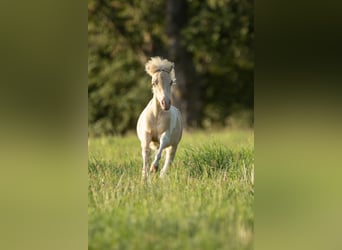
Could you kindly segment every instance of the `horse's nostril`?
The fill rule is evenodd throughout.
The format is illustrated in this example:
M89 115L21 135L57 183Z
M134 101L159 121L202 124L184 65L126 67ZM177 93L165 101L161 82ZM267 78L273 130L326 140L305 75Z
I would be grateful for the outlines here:
M169 109L171 105L171 100L169 99L163 98L165 99L162 99L160 103L163 109L165 110L169 110Z
M171 103L171 101L166 99L162 99L161 103L164 105L168 104L169 106Z

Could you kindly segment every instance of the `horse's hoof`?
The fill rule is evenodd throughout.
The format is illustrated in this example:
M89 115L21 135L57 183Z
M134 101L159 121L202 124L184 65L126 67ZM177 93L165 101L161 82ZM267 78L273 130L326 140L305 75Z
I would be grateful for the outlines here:
M158 170L158 166L152 165L150 168L150 172L152 173L156 173Z
M162 171L160 174L159 178L162 179L164 179L166 175L166 173Z

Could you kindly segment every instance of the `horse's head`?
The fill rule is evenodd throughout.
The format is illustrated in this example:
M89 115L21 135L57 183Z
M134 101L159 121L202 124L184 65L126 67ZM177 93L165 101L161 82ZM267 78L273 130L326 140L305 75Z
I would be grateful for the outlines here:
M170 76L167 72L161 70L154 73L152 77L152 82L153 92L156 97L158 100L160 105L163 110L169 110L171 105L171 86L173 82Z
M174 65L173 63L159 57L153 57L146 65L146 72L152 76L152 82L153 92L163 110L169 110L171 106L171 85L175 83L175 78Z

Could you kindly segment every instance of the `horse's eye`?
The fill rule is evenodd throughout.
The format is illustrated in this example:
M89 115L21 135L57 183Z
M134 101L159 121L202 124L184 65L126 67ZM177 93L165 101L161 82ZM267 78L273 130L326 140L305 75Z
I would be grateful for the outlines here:
M173 80L171 80L170 83L171 86L173 84Z
M156 78L152 83L153 87L154 86L158 84L158 80Z

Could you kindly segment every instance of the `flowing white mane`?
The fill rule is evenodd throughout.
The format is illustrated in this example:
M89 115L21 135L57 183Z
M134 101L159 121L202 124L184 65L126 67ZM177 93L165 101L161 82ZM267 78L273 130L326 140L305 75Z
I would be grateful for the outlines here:
M145 68L146 72L151 76L153 76L153 74L160 71L164 71L170 74L171 79L175 84L176 80L174 67L174 63L167 60L168 59L163 59L160 57L153 57L146 63Z

